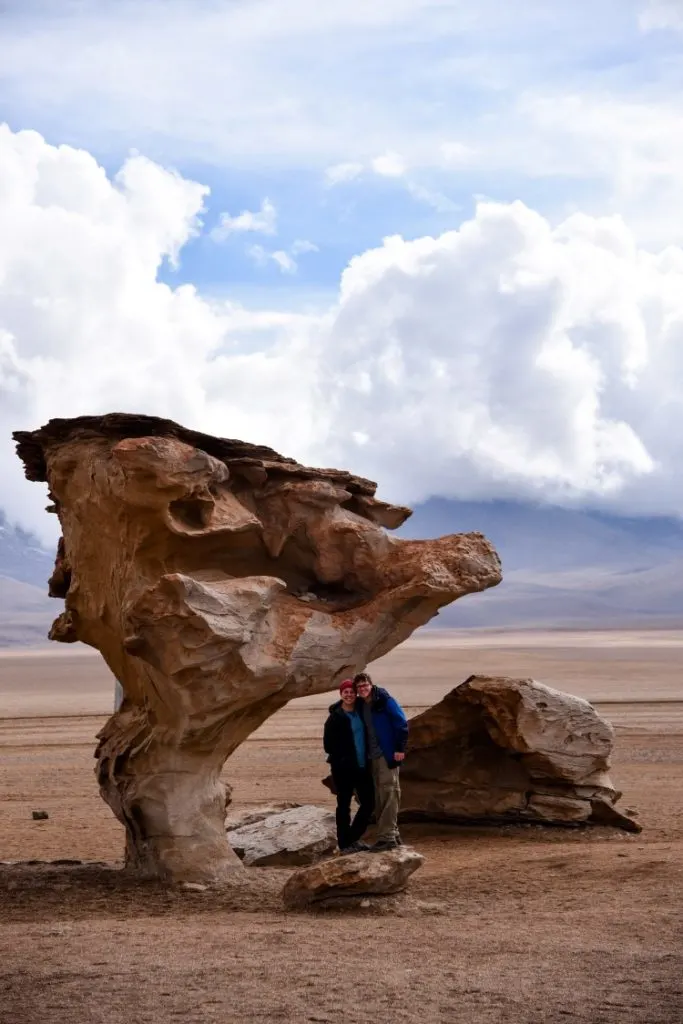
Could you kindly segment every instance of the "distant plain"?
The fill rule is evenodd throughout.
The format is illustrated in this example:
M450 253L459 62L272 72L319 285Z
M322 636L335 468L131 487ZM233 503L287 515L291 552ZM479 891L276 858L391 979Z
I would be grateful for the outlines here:
M95 734L113 707L113 678L97 654L76 647L5 651L0 656L0 858L9 861L79 859L84 866L0 866L0 1020L20 1024L167 1024L169 1020L271 1022L466 1022L470 1024L681 1024L683 1018L681 895L683 888L683 632L669 631L424 631L371 667L377 681L389 687L413 716L473 673L528 676L591 700L617 727L613 778L623 793L622 806L636 812L644 831L638 836L606 829L406 826L405 839L427 856L408 893L374 909L302 915L283 914L278 897L286 869L252 869L250 886L220 893L171 893L157 886L132 884L99 863L121 864L124 831L98 795L92 768ZM330 693L294 701L260 728L225 765L236 807L283 800L329 804L320 736ZM31 821L35 808L48 810L48 821ZM361 993L350 978L367 977Z

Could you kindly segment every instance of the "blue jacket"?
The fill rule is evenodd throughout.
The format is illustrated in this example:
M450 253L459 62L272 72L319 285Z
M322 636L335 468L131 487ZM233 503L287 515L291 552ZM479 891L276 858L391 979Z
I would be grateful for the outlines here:
M371 701L371 707L372 719L377 739L389 767L393 768L397 766L394 756L394 752L404 752L408 741L408 723L400 704L383 688L373 686Z

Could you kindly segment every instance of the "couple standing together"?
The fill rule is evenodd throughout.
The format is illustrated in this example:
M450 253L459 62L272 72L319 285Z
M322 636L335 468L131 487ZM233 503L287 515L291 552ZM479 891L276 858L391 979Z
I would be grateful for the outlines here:
M332 705L324 730L324 749L328 757L337 798L336 819L338 847L342 853L389 850L401 845L397 822L400 801L399 764L404 760L408 734L408 724L401 706L387 691L374 685L369 674L363 672L341 683L339 701ZM361 841L374 813L377 829L377 840L371 847ZM356 814L351 821L351 802L355 792L359 805Z

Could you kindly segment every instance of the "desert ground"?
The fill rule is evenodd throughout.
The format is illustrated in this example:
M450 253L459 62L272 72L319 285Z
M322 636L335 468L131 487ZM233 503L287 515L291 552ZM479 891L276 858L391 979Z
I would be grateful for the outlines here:
M635 811L644 831L637 835L599 828L405 826L404 839L427 857L405 894L373 901L370 907L285 913L279 895L288 870L251 868L242 885L215 892L194 892L134 881L119 871L123 831L97 793L93 772L94 736L113 706L113 680L99 656L72 648L0 653L0 860L18 863L0 865L0 1021L4 1024L163 1024L167 1022L374 1022L462 1022L466 1024L682 1024L683 1012L683 634L674 631L506 633L425 631L373 666L376 681L389 687L413 716L474 672L531 677L592 700L617 729L613 777L624 794L620 806ZM320 781L326 772L320 740L329 694L294 702L266 723L225 766L237 807L283 800L331 804ZM32 821L33 809L49 811L48 821ZM24 862L78 860L81 865Z

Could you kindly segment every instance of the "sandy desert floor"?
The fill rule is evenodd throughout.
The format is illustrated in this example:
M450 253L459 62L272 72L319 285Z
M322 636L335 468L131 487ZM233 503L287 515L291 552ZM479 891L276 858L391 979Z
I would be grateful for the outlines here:
M218 893L175 890L133 882L115 869L122 849L122 830L98 795L92 771L94 736L112 706L112 679L98 656L66 650L0 655L0 859L10 861L77 859L84 865L0 865L0 1022L6 1024L160 1024L168 1022L369 1022L462 1022L466 1024L683 1024L683 633L422 634L373 666L376 679L399 697L410 715L429 705L473 672L530 676L592 700L618 728L613 777L624 793L621 806L637 810L643 833L516 826L493 828L404 827L404 839L425 854L426 862L407 892L363 908L285 914L279 896L287 870L251 869L243 886ZM225 766L237 806L282 800L330 803L319 739L329 696L296 701L264 725ZM32 809L48 810L48 821L32 821Z

